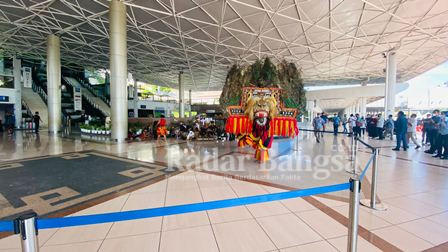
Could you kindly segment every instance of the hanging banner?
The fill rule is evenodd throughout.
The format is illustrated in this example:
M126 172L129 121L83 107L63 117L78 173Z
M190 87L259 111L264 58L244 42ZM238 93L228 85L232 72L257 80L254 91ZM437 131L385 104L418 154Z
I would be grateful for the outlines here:
M31 68L29 67L22 67L23 71L22 75L23 85L24 88L32 88L32 75Z
M79 87L73 87L74 99L74 110L77 111L82 111L82 95L81 88Z

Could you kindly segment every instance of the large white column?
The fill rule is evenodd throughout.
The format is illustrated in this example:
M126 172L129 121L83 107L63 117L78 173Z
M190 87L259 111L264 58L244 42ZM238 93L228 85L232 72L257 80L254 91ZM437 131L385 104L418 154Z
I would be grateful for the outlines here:
M14 104L15 124L16 128L21 128L22 114L22 101L21 97L22 95L21 89L22 91L21 78L21 60L14 57L13 60L13 71L14 79L15 99Z
M307 101L306 106L306 107L308 114L309 119L310 123L312 121L314 117L313 114L315 102L313 101Z
M184 88L182 84L182 76L183 72L181 70L179 73L178 85L179 83L179 116L180 118L184 118L184 111L185 113L184 106Z
M366 97L362 97L360 101L360 113L362 116L366 116L367 112L367 107L366 109L367 103L367 99Z
M128 74L127 69L127 45L126 22L126 7L123 2L116 0L110 1L109 20L110 48L110 73L111 121L111 139L121 142L127 138L128 124L128 112L127 89L127 78Z
M60 48L60 38L52 34L47 37L47 91L48 121L48 131L52 133L58 133L61 129L61 71Z
M396 52L394 51L390 51L386 53L386 73L385 94L385 114L384 116L386 117L391 114L394 114L395 106L395 97L396 75Z
M189 118L191 118L192 114L192 91L193 90L189 89L189 103L190 107L189 112Z
M134 109L133 108L134 112L134 118L138 118L138 86L136 78L134 81L133 101Z

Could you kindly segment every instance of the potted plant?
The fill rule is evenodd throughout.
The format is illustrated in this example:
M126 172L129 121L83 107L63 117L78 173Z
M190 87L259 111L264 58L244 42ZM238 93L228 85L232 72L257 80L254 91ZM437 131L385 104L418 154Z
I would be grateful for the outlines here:
M82 133L88 133L88 125L84 124L83 123L80 127Z

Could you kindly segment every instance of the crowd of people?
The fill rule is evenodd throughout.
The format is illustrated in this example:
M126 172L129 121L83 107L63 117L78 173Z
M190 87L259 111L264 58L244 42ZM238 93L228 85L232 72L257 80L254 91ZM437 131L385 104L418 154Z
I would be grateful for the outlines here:
M313 127L316 140L319 143L328 124L332 121L334 135L341 133L345 133L350 136L363 137L366 135L371 139L375 139L382 140L388 138L392 141L396 135L396 147L392 150L398 151L402 148L405 152L409 147L409 143L412 142L417 150L426 144L430 148L424 152L432 155L435 157L443 159L448 159L448 112L441 113L439 110L434 110L432 114L427 114L423 120L418 120L416 114L412 114L409 118L401 111L397 114L397 118L394 120L393 115L389 115L386 119L381 113L375 114L368 114L365 116L358 114L350 114L348 117L345 113L341 118L336 113L330 118L326 112L318 113L312 122ZM421 129L422 133L422 141L420 144L417 139L417 128ZM339 126L343 126L343 132L339 131Z
M148 125L142 129L135 132L129 131L128 138L131 139L142 139L140 140L154 139L158 140L163 139L165 142L168 136L169 137L185 140L199 140L201 139L226 140L228 137L223 127L218 126L215 121L208 118L199 117L190 122L185 122L181 121L172 123L168 126L167 122L163 114L160 119L154 120L152 126Z
M427 116L423 121L423 125L422 144L429 144L430 148L424 153L432 154L435 158L448 159L448 112L444 112L442 113L438 110L434 110L432 115L428 114Z

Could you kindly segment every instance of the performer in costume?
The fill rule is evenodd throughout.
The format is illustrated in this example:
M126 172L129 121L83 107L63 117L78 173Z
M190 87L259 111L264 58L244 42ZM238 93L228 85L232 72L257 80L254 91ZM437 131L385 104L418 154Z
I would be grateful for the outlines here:
M163 137L165 142L167 141L166 136L167 132L166 125L166 120L164 115L161 115L161 117L157 124L157 140L158 142L161 136Z
M273 141L274 136L269 134L271 119L276 115L277 111L276 105L277 105L276 101L273 97L267 96L269 97L253 97L248 100L245 111L245 115L247 115L249 119L252 123L252 132L249 134L244 134L238 137L238 146L243 147L241 146L250 145L255 149L255 158L262 162L269 160L268 150L271 146Z
M240 106L229 106L227 109L230 115L226 124L226 132L238 135L238 146L242 147L247 145L252 146L255 150L255 159L261 162L269 160L268 152L273 142L274 136L290 137L294 137L298 134L297 122L295 118L297 111L296 109L284 108L281 103L278 107L280 100L280 89L276 88L261 88L247 87L243 89L243 98Z

